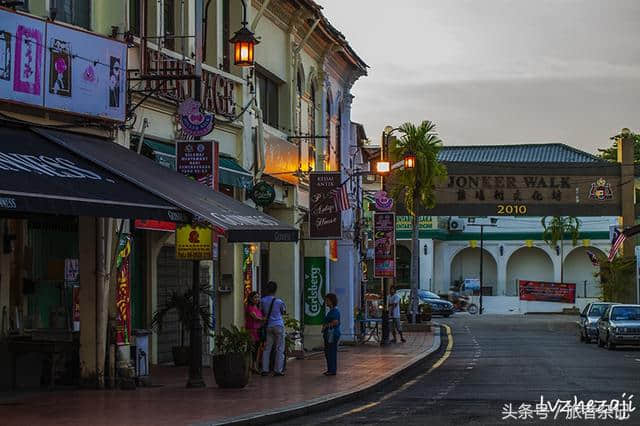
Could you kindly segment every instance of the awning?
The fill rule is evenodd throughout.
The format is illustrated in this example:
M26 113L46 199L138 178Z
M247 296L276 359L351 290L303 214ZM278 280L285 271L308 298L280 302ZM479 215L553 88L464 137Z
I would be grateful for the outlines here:
M211 190L128 149L100 138L37 127L28 129L4 126L0 128L0 191L0 210L35 212L179 221L188 221L192 215L209 223L230 242L297 241L299 233L296 229L223 194Z

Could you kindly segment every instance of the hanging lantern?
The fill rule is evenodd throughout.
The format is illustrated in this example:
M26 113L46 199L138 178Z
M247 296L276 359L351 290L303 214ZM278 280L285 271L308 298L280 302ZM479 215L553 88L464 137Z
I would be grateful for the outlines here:
M234 65L242 67L254 66L254 46L260 42L255 37L253 32L246 28L246 24L243 23L242 28L236 32L229 42L234 44Z
M403 159L404 161L404 168L407 169L414 169L416 165L416 156L413 152L410 152L406 153Z
M387 161L378 161L376 164L376 173L380 175L385 175L389 173L390 173L390 163Z

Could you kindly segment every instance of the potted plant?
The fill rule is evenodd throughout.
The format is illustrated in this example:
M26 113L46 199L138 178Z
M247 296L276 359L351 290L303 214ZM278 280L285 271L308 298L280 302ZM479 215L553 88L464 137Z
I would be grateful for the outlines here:
M194 316L199 314L204 334L210 334L211 330L211 318L208 303L201 303L198 312L194 312L193 305L193 292L191 288L181 293L176 290L172 291L164 303L153 315L151 327L154 331L161 332L166 318L169 313L173 311L177 313L181 331L180 336L180 346L173 346L172 351L175 366L181 366L188 365L190 358L190 347L185 345L185 336L189 336ZM201 295L206 295L213 298L213 291L209 285L202 285L199 290Z
M224 327L215 335L215 351L212 355L212 366L215 380L219 387L224 388L243 388L248 384L250 376L250 364L251 350L253 343L249 332L244 329L240 329L234 325L229 328Z
M287 357L291 356L295 356L296 358L301 359L304 357L303 351L296 351L296 342L300 341L302 337L302 330L300 321L287 315L284 316L285 330L285 362Z

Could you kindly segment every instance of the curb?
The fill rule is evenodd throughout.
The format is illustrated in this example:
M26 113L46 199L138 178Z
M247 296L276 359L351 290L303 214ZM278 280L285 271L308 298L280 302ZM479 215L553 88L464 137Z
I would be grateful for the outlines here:
M439 349L441 344L441 325L433 323L434 334L433 343L431 347L412 358L406 365L395 368L386 376L373 383L365 385L353 390L327 395L277 409L218 420L213 422L197 423L198 426L237 425L261 425L274 423L295 417L304 416L314 412L329 408L336 405L354 400L366 394L374 392L388 384L407 371L417 366L427 358L431 354Z

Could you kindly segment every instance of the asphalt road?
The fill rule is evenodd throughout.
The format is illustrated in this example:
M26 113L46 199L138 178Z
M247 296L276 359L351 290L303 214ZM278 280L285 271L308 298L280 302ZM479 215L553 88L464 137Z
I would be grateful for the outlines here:
M640 348L621 348L614 351L598 348L595 343L589 344L580 343L575 330L576 317L556 315L500 316L495 315L471 316L467 314L457 314L450 318L437 321L450 327L450 338L446 338L447 330L440 350L431 355L426 365L409 377L363 399L338 406L332 409L289 420L287 425L380 424L419 425L584 424L640 424ZM535 411L541 396L554 407L557 400L576 399L580 401L621 399L623 393L636 395L631 401L637 409L628 421L600 420L582 419L566 420L566 412L559 411L558 420L553 420L554 411L547 410L547 420L542 420L544 410ZM528 417L503 420L507 413L504 404L510 404L516 417ZM527 403L532 411L527 415Z

